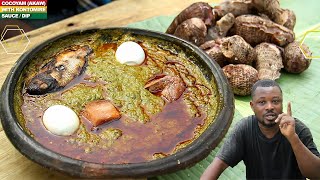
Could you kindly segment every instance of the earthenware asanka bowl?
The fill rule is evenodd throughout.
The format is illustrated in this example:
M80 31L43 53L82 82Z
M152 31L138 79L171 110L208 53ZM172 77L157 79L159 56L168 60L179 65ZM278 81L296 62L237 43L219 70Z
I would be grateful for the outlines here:
M218 144L224 136L228 129L233 118L234 110L234 97L227 80L218 64L213 61L206 53L190 43L174 36L158 32L140 29L126 28L109 28L103 30L112 31L121 31L128 33L146 36L156 38L170 42L181 47L197 59L195 63L204 73L209 82L213 76L215 78L221 98L221 109L213 123L206 129L204 133L191 144L174 154L164 158L142 163L124 164L100 164L82 161L64 156L50 150L41 145L23 130L17 119L13 106L14 92L19 77L23 69L34 56L43 48L50 43L65 37L76 34L95 32L97 30L86 30L67 33L46 41L38 45L21 56L8 75L1 89L1 111L0 116L3 128L8 138L18 151L31 160L45 167L65 173L72 176L88 178L126 177L149 177L169 173L189 167L190 167L206 157Z

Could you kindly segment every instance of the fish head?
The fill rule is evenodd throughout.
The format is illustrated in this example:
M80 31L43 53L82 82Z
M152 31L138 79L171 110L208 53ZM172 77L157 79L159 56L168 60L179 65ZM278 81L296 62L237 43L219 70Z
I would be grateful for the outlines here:
M53 78L49 75L45 73L40 73L31 79L31 80L26 89L28 94L35 95L39 95L44 94L51 91L55 90L58 84L58 82Z
M83 71L87 61L88 57L92 52L92 49L88 46L77 46L67 49L57 54L47 63L42 67L40 69L39 73L34 76L27 87L27 91L30 94L43 94L49 92L51 92L66 86L69 83L76 77L80 75Z
M80 75L85 68L84 68L86 64L88 57L92 52L92 49L88 46L76 46L72 48L61 53L56 56L53 64L47 70L50 75L51 76L58 81L59 85L60 86L64 86L68 84L71 80Z

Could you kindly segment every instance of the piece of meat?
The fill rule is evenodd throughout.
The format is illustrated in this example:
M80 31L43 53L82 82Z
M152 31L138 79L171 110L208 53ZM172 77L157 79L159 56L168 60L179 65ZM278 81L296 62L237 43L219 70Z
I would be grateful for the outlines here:
M161 78L153 78L146 83L145 88L149 90L152 94L158 95L164 98L166 101L171 102L175 101L175 100L179 99L179 98L185 90L185 85L181 78L174 76L170 76L166 75L162 77L160 76L156 76Z
M64 87L76 77L80 75L84 70L87 63L88 57L92 52L92 50L89 46L85 45L86 46L75 46L67 49L57 54L46 64L40 69L39 73L36 74L26 86L27 92L32 95L39 95L55 91L63 87Z
M121 117L120 113L114 105L110 102L106 100L98 100L94 101L87 103L83 112L83 116L89 120L93 125L93 126L97 126L115 119L119 119Z

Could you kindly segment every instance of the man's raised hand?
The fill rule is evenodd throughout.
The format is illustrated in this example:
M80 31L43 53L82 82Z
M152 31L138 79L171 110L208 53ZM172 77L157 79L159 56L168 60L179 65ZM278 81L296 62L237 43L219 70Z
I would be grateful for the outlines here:
M288 102L287 109L287 113L283 113L279 115L277 119L274 121L277 123L279 123L279 127L282 134L288 139L289 139L295 135L295 121L293 117L292 118L291 104L292 103Z

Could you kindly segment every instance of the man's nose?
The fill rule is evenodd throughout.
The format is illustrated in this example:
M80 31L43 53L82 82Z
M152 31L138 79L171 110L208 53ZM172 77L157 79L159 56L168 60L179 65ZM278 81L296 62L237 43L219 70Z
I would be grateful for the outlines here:
M273 110L274 108L273 104L270 102L269 101L266 105L266 109L269 110Z

